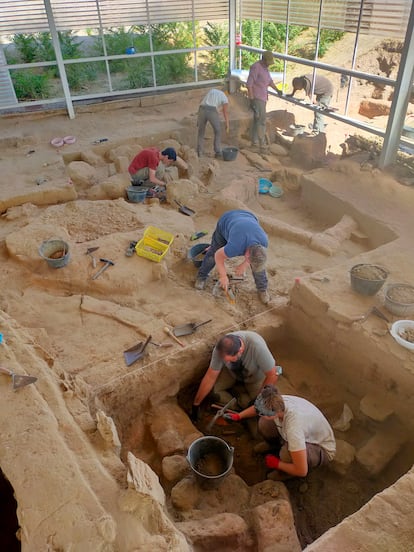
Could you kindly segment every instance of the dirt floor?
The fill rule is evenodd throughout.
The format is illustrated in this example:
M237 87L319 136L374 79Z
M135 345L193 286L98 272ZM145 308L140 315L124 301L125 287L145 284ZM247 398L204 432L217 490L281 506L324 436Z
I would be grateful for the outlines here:
M3 340L7 347L2 360L16 366L27 339L47 362L64 391L76 388L75 395L94 391L139 368L125 366L123 351L151 334L154 343L174 345L166 348L148 345L145 365L177 355L181 348L166 334L163 328L212 318L212 322L184 339L185 348L202 339L209 351L218 337L233 327L249 328L255 319L287 302L295 280L324 270L369 251L371 246L361 236L348 234L330 255L281 233L270 240L268 266L272 303L265 307L258 300L251 275L235 288L236 304L230 304L224 296L212 297L213 281L203 293L194 289L196 269L188 258L188 249L196 243L188 239L196 230L209 232L201 241L209 241L218 216L227 204L232 208L240 202L263 218L310 235L324 234L331 225L312 216L303 206L298 180L305 170L283 155L258 159L250 157L241 128L247 128L251 116L237 99L230 99L233 130L225 142L242 148L235 162L216 161L211 156L199 160L194 156L196 111L202 92L184 95L182 102L166 98L145 106L135 102L119 102L99 110L82 106L73 121L64 115L7 117L2 120L2 146L0 156L0 201L4 209L0 221L0 279ZM339 486L334 473L321 470L304 480L288 483L302 547L368 501L375 493L391 484L412 466L414 451L409 443L405 455L373 482L355 468ZM117 175L108 176L109 165L122 166L122 157L129 157L138 146L163 144L172 139L179 145L179 152L187 166L183 187L174 194L197 213L192 218L180 214L174 203L159 204L130 204L118 190L129 181L115 181ZM335 388L335 380L320 382L319 362L305 351L297 351L294 342L269 343L286 373L286 390L312 399L325 407L332 422L340 415L344 402L352 403L352 394ZM216 426L215 432L236 446L235 469L250 486L265 478L261 460L251 452L247 430L231 426ZM172 233L175 242L161 264L137 256L127 257L124 253L131 240L139 240L148 224ZM44 239L62 237L70 246L70 261L63 269L52 269L39 257L38 248ZM124 434L123 447L145 460L151 460L151 441L141 434ZM340 144L351 129L333 120L327 129L328 152L338 161L341 151ZM276 179L285 191L281 198L257 194L257 180L261 177ZM101 267L100 258L109 258L115 262L98 280L90 280L95 271L86 250L92 246L100 248L94 253ZM299 122L311 122L312 114L272 98L268 110L290 110ZM82 159L94 168L93 176L77 173L78 181L69 178L69 165ZM364 441L373 429L360 419L351 438L357 443ZM49 145L52 137L74 135L77 142L57 149ZM9 329L14 324L28 332L24 339ZM94 140L108 139L97 146ZM235 262L229 262L230 274ZM206 146L212 144L210 134Z

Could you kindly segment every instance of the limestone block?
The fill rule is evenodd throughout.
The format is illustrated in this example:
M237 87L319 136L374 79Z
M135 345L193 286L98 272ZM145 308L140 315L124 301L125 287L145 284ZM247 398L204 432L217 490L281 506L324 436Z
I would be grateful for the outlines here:
M86 151L82 151L80 156L82 161L89 164L90 165L96 167L103 166L104 162L103 158L98 154L91 150L84 150Z
M295 191L301 189L301 178L303 174L303 170L298 168L292 167L285 167L279 177L284 189L289 190Z
M363 397L360 402L360 408L361 412L373 420L381 422L385 421L386 419L394 413L394 410L385 397L380 394L371 394Z
M256 507L252 512L252 523L256 534L258 546L257 548L258 552L297 552L301 551L301 547L296 532L292 510L290 504L287 500L275 500Z
M294 138L290 152L290 157L303 168L310 169L320 167L325 159L326 143L326 133L320 133L316 136L300 135Z
M95 168L88 164L83 161L72 161L67 167L68 174L72 181L74 185L83 188L87 188L97 183L98 183L98 176Z
M109 165L108 163L108 177L114 176L117 172L116 168L114 163L110 163Z
M188 477L183 479L176 484L171 491L171 501L174 507L179 510L186 511L196 508L198 502L200 497L200 489L197 484L193 477Z
M276 156L283 157L284 157L290 154L289 153L287 149L281 145L277 144L271 144L269 147L271 153Z
M165 430L165 432L161 433L157 439L157 446L159 454L163 457L169 455L177 453L184 452L185 448L183 441L178 432L172 428Z
M129 451L127 458L129 470L127 476L127 480L129 488L133 488L141 494L150 496L160 504L164 506L165 504L165 494L157 476L153 470L144 462L136 457Z
M116 159L120 157L126 157L131 161L143 148L139 145L124 144L116 147L108 151L105 156L106 159L111 162L115 162Z
M112 448L120 452L121 447L121 443L119 438L115 424L112 418L107 416L102 410L98 410L96 414L97 424L97 429L99 433L102 437L108 448Z
M383 429L374 435L363 447L359 449L356 455L357 461L372 475L378 475L398 452L406 438L401 432L401 430L396 429L393 431L389 429Z
M272 501L279 499L289 500L289 493L285 485L281 482L274 481L270 480L265 480L251 487L250 507L253 508L267 502Z
M364 116L369 118L373 118L379 116L389 115L390 109L390 104L391 103L387 102L368 100L364 100L360 102L358 113Z
M183 532L197 550L206 551L234 552L249 549L252 543L249 536L248 527L245 521L238 515L231 513L222 513L205 519L178 523L177 528Z
M128 168L130 163L128 157L124 156L120 156L115 158L114 162L116 170L116 172L120 173L124 173L128 172Z
M240 514L245 511L248 506L250 498L250 491L248 486L242 478L234 473L230 473L227 477L220 482L217 488L209 488L203 485L203 490L200 496L199 502L197 506L199 510L210 511L214 514L220 512L232 512Z
M167 186L167 199L169 203L175 206L174 199L190 207L190 205L188 205L188 201L194 198L198 197L198 184L188 179L178 179L172 183Z
M350 444L344 440L336 439L336 453L335 457L333 461L329 463L329 467L335 472L341 475L345 475L349 467L354 460L355 456L355 448Z
M165 478L166 479L171 482L176 482L184 477L189 474L190 468L187 460L185 456L179 455L165 456L162 461L162 471Z

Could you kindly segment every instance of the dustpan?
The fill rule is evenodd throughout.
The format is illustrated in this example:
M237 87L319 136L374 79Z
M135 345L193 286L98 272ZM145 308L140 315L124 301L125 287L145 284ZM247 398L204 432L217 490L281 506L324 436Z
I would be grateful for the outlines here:
M177 204L179 208L179 212L188 216L191 216L195 214L195 211L190 208L186 207L188 206L183 205L175 199L174 200L176 204Z
M200 323L189 323L179 326L174 327L172 331L173 331L173 334L177 337L193 334L197 328L208 323L212 321L212 319L208 320Z
M124 358L127 366L131 366L135 362L144 356L145 350L150 341L152 337L151 334L144 343L140 342L132 347L124 351Z
M0 367L0 372L1 372L12 377L12 386L14 391L18 389L26 386L37 381L37 377L32 376L28 376L16 374L10 370L4 367Z

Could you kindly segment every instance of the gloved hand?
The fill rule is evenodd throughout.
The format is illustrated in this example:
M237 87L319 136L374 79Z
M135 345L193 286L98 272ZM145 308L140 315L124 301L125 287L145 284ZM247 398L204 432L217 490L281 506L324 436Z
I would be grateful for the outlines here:
M254 113L257 113L257 107L253 99L250 99L250 107Z
M237 422L241 421L241 418L239 414L238 413L234 413L226 412L223 414L223 418L227 421L233 422Z
M195 423L199 421L199 406L193 405L192 405L192 411L191 409L190 419Z
M277 456L270 454L269 454L265 456L265 461L266 467L270 468L271 469L278 469L280 461L280 460Z

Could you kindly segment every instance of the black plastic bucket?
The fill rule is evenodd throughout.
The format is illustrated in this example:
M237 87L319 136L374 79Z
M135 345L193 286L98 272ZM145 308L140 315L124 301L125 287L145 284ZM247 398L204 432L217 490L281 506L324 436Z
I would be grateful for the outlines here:
M201 243L193 246L189 249L188 254L188 259L192 260L193 263L196 268L200 268L204 257L203 256L210 245L211 244Z
M236 159L239 151L237 147L226 147L222 149L223 160L226 161L232 161Z
M388 272L383 268L376 265L361 263L363 264L358 264L352 267L350 272L351 284L352 289L358 293L363 295L370 296L375 295L380 290L388 276Z
M224 440L214 436L202 437L194 441L189 447L187 455L187 459L191 468L195 475L198 482L207 487L214 487L220 484L223 479L228 475L233 465L234 448L229 446Z

